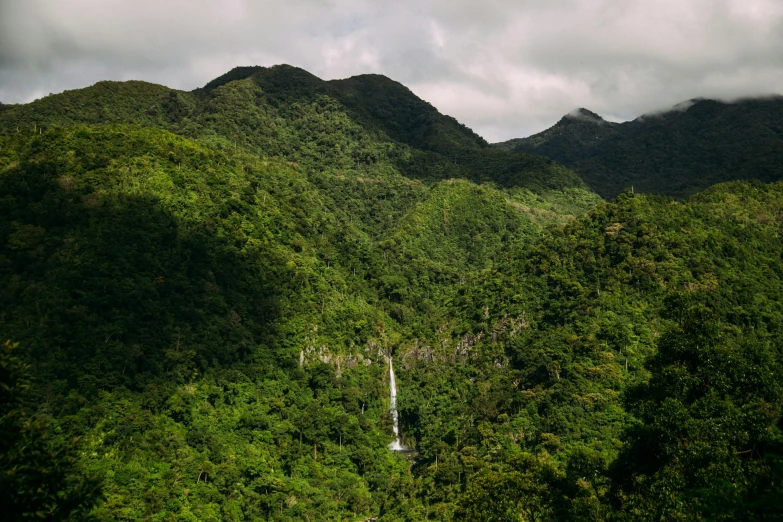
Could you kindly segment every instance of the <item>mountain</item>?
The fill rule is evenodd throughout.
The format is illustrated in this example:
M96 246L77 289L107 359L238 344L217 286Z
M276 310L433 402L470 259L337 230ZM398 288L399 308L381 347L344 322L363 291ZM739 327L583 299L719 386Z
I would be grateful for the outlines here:
M0 278L2 282L0 336L20 341L16 353L29 364L35 383L22 418L34 417L52 433L65 430L82 438L81 451L95 456L79 464L99 477L106 500L95 510L99 519L115 519L134 510L141 492L157 488L143 516L212 517L269 517L284 502L289 519L378 513L389 497L384 486L405 468L386 448L389 417L382 362L403 344L441 345L438 355L471 330L460 309L466 282L493 268L512 244L533 239L546 225L573 220L600 201L573 173L547 159L495 151L476 135L389 79L368 75L341 82L325 82L298 68L240 68L190 93L141 82L107 82L7 108L0 114ZM93 484L74 473L47 478L51 498L85 498L85 491L59 492L60 484ZM28 438L11 444L20 456L4 469L24 464ZM24 510L31 500L23 495L4 503ZM398 115L389 106L409 107Z
M548 158L499 150L388 78L370 74L327 83L299 68L240 67L190 93L141 82L106 82L0 110L0 425L0 500L9 519L186 520L521 520L779 519L783 465L783 274L780 270L783 184L723 183L682 201L627 192L604 202L572 172ZM572 115L573 124L615 128L583 110ZM389 450L396 416L407 455ZM390 412L390 364L394 360L398 416Z
M683 197L704 189L713 184L738 179L780 180L783 176L783 97L756 98L729 103L705 99L695 99L679 104L668 111L644 115L630 122L618 123L607 122L584 108L566 116L551 128L527 138L512 140L496 145L500 149L547 156L575 170L589 186L604 197L609 198L632 186L637 191Z
M354 164L368 165L381 159L392 161L409 176L428 180L458 177L480 182L492 182L508 188L523 187L538 191L570 187L586 189L579 178L559 165L536 156L521 156L499 152L465 126L444 115L400 84L380 75L363 75L344 80L326 82L299 68L282 65L273 67L240 67L208 83L204 88L187 93L143 82L100 82L92 87L47 97L30 104L12 107L0 114L0 133L10 134L24 128L45 129L81 123L90 124L123 123L158 126L193 138L220 137L226 146L245 146L262 155L280 155L302 164L333 164L341 153ZM386 150L363 150L358 143L383 142ZM355 138L364 135L364 141Z
M582 107L566 115L554 126L538 134L526 138L509 140L509 141L494 145L502 150L514 151L526 147L535 149L535 153L547 156L561 150L569 161L573 161L580 155L582 150L595 145L615 135L619 124L606 121L598 115Z

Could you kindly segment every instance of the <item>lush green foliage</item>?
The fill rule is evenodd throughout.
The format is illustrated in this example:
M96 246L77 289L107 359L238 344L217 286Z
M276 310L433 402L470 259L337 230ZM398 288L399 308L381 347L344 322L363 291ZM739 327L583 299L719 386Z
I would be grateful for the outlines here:
M3 397L3 412L43 420L21 432L59 446L68 458L53 461L69 486L52 489L66 510L76 503L99 520L478 520L773 519L780 516L783 377L783 269L783 185L737 183L718 186L682 203L659 197L624 194L611 203L599 202L572 173L546 159L498 151L391 80L373 76L326 83L294 67L240 68L189 94L140 83L104 84L0 112L0 336L16 339L34 377L27 403ZM417 451L409 460L386 449L392 435L388 405L388 356L394 356L403 440ZM90 476L100 480L103 501L94 506L89 500ZM50 484L43 460L29 480Z
M39 413L31 417L27 412L31 405L27 404L30 382L26 367L14 352L17 345L7 340L0 350L0 500L2 504L4 517L10 520L65 520L90 518L88 513L99 499L98 481L84 473L80 464L78 438L70 440L48 416Z
M584 109L565 117L549 129L531 137L511 140L496 146L501 149L547 156L574 170L597 192L605 197L613 197L630 186L639 192L662 194L683 198L714 184L736 179L775 181L783 178L783 154L779 145L783 137L783 97L772 97L726 103L710 100L691 100L666 113L646 115L625 123L611 123Z
M781 296L780 241L783 186L731 184L714 189L683 205L666 199L624 195L612 204L599 206L584 219L551 232L512 257L510 264L484 274L480 285L471 286L464 301L466 317L473 318L471 330L447 357L467 364L447 371L449 387L430 392L431 384L440 378L430 364L414 363L408 373L401 373L403 414L420 448L420 472L437 484L451 447L462 448L450 463L453 481L469 492L461 502L469 520L475 506L496 503L501 511L492 516L511 520L532 507L498 490L511 479L537 499L539 517L548 514L567 519L716 519L774 519L777 514L774 498L780 495L781 391ZM695 340L681 316L697 303L709 307L711 337ZM720 389L703 397L681 392L666 372L693 359L691 389L706 392L720 380ZM549 482L530 482L532 462L544 463ZM450 502L448 481L432 488L432 501ZM682 401L682 417L667 419L675 410L672 401ZM725 424L730 413L732 433L711 433ZM474 484L459 477L482 468Z

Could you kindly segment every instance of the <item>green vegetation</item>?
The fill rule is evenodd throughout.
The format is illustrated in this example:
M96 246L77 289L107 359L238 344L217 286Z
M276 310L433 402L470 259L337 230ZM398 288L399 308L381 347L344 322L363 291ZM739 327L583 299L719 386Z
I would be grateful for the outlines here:
M292 67L270 68L239 68L189 94L139 82L102 84L2 110L0 122L0 337L20 342L2 352L2 450L5 505L19 506L18 517L114 520L389 520L707 520L776 519L783 485L783 269L783 185L739 182L719 185L684 202L627 193L603 203L571 172L547 159L492 149L479 137L386 78L370 75L329 83ZM387 357L394 355L403 441L417 450L410 460L386 449L392 440Z
M14 353L17 345L6 341L0 350L0 498L2 502L4 516L11 520L64 520L89 518L88 514L99 499L99 482L80 469L78 437L70 440L50 417L45 415L27 415L32 404L27 404L30 382L26 367Z
M661 194L679 198L686 197L717 183L741 179L771 182L783 179L783 152L779 146L783 135L783 97L771 97L726 103L704 99L687 101L667 112L642 116L633 121L619 124L605 121L592 112L582 109L563 118L554 126L536 135L497 144L499 149L546 156L574 170L589 186L603 197L610 198L631 187L638 192Z
M468 506L495 502L499 483L515 480L515 487L536 492L537 518L553 515L562 519L697 520L776 519L780 514L774 499L781 493L781 399L783 392L781 322L780 228L783 221L783 186L736 183L717 187L685 203L627 194L543 239L538 247L521 254L521 272L507 271L509 294L516 291L512 282L536 277L541 285L534 294L539 304L528 309L529 326L505 346L510 368L508 379L517 384L507 422L530 437L521 450L527 461L505 455L479 482L468 487ZM513 495L498 499L499 510L516 501L515 512L533 508ZM506 301L482 290L490 310ZM549 478L542 482L530 478L541 474Z

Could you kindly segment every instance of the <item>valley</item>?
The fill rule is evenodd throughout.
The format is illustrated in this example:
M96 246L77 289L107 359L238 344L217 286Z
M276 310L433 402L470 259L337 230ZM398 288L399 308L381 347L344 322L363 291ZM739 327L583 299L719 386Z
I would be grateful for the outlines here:
M0 109L0 336L6 343L2 360L2 503L15 513L47 519L146 520L775 520L783 515L783 223L778 99L726 105L701 100L683 112L617 125L586 111L567 117L543 134L494 146L388 77L373 74L326 82L295 66L238 67L190 93L143 82L107 82Z

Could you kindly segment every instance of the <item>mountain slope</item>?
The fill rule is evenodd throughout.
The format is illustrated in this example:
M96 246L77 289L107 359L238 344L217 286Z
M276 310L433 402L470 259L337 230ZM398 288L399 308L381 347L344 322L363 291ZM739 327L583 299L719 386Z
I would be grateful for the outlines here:
M443 115L398 83L378 75L366 75L328 83L299 68L281 65L269 68L251 67L238 68L188 94L142 82L100 82L94 86L47 97L27 105L13 106L0 114L0 133L11 134L21 128L47 128L78 123L128 123L159 126L192 138L221 140L224 148L243 145L262 155L280 156L315 169L362 170L382 162L410 177L428 180L462 177L478 182L493 182L506 187L525 187L538 192L569 187L586 188L581 180L566 169L537 157L522 157L491 149L484 140L452 118Z
M461 281L498 263L510 244L539 234L544 225L573 219L599 201L574 174L548 160L493 151L468 130L438 113L393 127L373 109L343 105L340 92L303 70L280 67L242 69L188 94L141 82L105 83L3 110L0 120L0 299L0 336L21 341L19 350L37 378L29 402L38 406L27 415L38 415L59 430L81 437L82 466L100 478L105 501L93 513L100 519L113 520L132 516L204 519L269 518L283 508L283 519L314 519L377 515L412 483L404 460L387 451L390 433L384 361L403 342L451 342L471 326L460 318ZM414 107L427 105L398 84L382 79L380 87ZM422 132L433 139L420 147L388 136L412 136ZM496 182L484 160L469 160L476 150L502 168ZM459 153L460 166L436 150L444 142ZM420 237L411 237L419 225L427 226Z
M755 179L773 181L783 178L783 98L773 98L743 100L731 103L700 99L681 104L667 112L645 115L629 122L617 124L590 117L566 116L550 129L528 138L512 140L496 146L506 150L545 155L575 170L589 186L604 197L612 197L632 185L637 191L683 197L720 182L736 179ZM583 109L577 115L593 114Z
M592 147L617 134L619 124L606 121L598 115L586 109L580 108L566 115L551 128L527 138L513 139L506 142L496 144L495 147L505 150L515 151L527 148L532 150L537 154L548 156L562 154L567 161L573 162L583 154L583 150Z
M783 185L739 182L718 185L685 201L628 193L603 203L568 170L549 159L497 150L388 79L372 76L326 83L302 70L284 67L238 69L189 94L134 82L95 86L0 112L0 336L20 341L16 351L36 380L9 393L26 395L0 411L0 426L45 426L36 448L62 451L61 458L39 457L59 467L54 474L21 466L12 484L43 482L46 505L83 497L97 520L475 520L479 519L678 520L776 519L783 476L783 384L782 233ZM394 357L402 440L417 452L411 461L387 448L393 434L389 397L390 357ZM0 429L0 447L21 447L30 437ZM22 366L3 346L0 369ZM596 124L593 114L580 113L581 122Z

